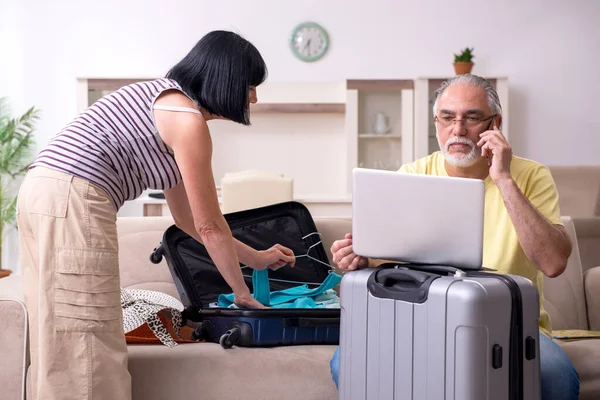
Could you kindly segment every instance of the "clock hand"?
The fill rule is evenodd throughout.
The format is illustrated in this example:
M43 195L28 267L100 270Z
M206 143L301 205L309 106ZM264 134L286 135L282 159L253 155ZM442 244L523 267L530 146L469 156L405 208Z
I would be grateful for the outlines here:
M305 47L304 45L304 50L308 49L309 48L311 39L309 38L307 41Z

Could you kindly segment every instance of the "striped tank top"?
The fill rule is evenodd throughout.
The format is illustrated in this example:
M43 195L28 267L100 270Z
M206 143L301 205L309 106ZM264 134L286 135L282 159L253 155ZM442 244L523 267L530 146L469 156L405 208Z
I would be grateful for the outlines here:
M43 166L69 173L87 180L106 191L112 200L117 210L127 201L137 199L145 189L165 190L173 187L181 181L181 176L172 151L160 138L153 117L153 108L170 109L174 111L183 111L179 109L154 106L154 101L163 91L171 89L183 91L176 81L168 79L158 79L150 81L135 83L121 88L97 101L83 112L51 139L47 146L40 151L32 166ZM184 109L198 113L195 109Z

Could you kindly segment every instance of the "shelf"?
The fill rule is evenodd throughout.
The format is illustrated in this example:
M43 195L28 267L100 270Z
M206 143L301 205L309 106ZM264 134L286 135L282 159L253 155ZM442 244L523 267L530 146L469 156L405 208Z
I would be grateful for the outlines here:
M272 113L307 114L311 113L316 114L345 114L345 103L259 103L251 105L251 113L262 114Z
M91 78L87 80L87 86L88 90L105 91L115 91L120 88L127 85L134 83L145 81L151 81L157 78L139 78L135 79L129 78L124 79L102 78Z
M413 80L347 80L347 89L352 90L380 91L396 91L404 89L413 89Z
M290 103L266 102L264 103L251 104L251 112L257 114L279 113L290 114L345 114L345 103L341 102L321 103ZM103 92L110 91L114 91L126 85L142 81L148 81L154 78L139 78L135 79L129 78L124 79L102 78L87 79L87 89L90 91L99 91Z
M357 136L361 139L395 139L399 140L401 139L401 135L395 134L360 134Z

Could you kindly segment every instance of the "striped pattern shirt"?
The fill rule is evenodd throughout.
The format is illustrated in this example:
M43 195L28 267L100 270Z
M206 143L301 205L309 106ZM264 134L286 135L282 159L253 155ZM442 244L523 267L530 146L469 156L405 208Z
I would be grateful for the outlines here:
M127 201L139 197L145 189L165 190L177 185L181 180L181 175L174 158L174 153L161 139L156 128L152 111L155 99L165 90L177 89L183 92L181 88L175 81L167 79L158 79L145 82L140 82L125 86L100 99L88 108L58 133L38 155L32 166L42 166L66 172L85 179L105 190L114 203L117 210Z

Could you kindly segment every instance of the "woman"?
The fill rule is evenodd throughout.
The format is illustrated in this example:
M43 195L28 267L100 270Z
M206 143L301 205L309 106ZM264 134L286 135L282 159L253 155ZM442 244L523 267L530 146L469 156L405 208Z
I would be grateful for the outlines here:
M207 120L226 119L249 126L249 104L257 102L256 89L266 78L266 66L258 50L251 43L233 33L216 30L204 36L183 60L174 66L164 79L132 84L102 98L73 120L41 151L28 172L19 192L18 219L25 298L30 315L31 345L32 399L131 399L131 393L121 312L116 213L125 201L135 199L147 188L163 190L176 225L204 244L219 270L233 291L236 304L243 307L263 307L251 295L239 267L240 262L256 269L278 268L295 261L292 251L280 245L259 252L234 239L219 207L211 166L212 146Z

